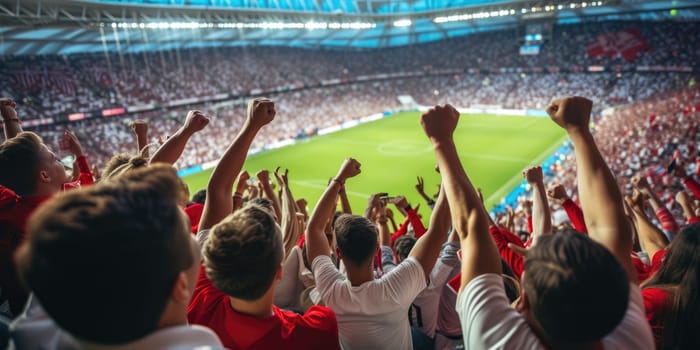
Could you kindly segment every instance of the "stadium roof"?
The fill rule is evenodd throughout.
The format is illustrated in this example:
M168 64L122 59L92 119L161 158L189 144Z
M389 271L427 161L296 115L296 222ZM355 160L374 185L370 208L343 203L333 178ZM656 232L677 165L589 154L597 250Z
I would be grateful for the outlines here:
M700 0L653 1L631 0L578 1L420 0L412 1L390 0L95 0L89 1L67 0L0 0L0 55L71 54L108 51L137 51L216 46L273 45L303 47L356 48L362 49L405 45L433 41L483 31L510 28L526 23L541 22L573 23L591 20L625 20L700 19Z

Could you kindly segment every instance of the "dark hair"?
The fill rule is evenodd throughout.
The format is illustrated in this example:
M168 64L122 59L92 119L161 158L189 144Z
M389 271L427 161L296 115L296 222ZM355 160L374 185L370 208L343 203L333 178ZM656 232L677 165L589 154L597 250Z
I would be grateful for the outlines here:
M192 202L195 203L204 204L206 199L206 195L207 193L206 189L204 189L197 191L192 197Z
M558 343L577 343L597 340L609 333L620 323L628 307L629 291L629 280L623 268L617 260L604 246L573 230L568 229L552 235L542 236L539 241L528 253L525 263L522 285L535 316L547 336Z
M270 213L273 214L275 213L272 201L270 199L263 197L257 197L255 198L250 200L244 205L246 206L250 205L257 206L266 210Z
M342 256L343 260L347 263L358 265L364 263L376 253L377 239L378 231L376 225L363 217L345 214L337 218L334 226L337 244Z
M281 232L270 212L259 206L249 204L229 216L212 228L203 249L204 262L206 273L215 287L232 297L250 301L257 300L265 294L272 284L284 254Z
M411 236L403 235L396 239L394 246L394 250L399 260L402 261L406 259L410 253L417 240Z
M661 344L657 344L659 349L700 349L700 334L697 330L700 323L700 301L698 297L698 290L700 290L700 222L684 227L669 245L660 269L642 286L646 288L652 287L668 290L672 296L669 301L671 308L664 323L664 334Z
M59 326L80 339L103 344L122 344L138 339L156 330L179 274L194 264L191 241L182 211L177 205L178 179L175 170L169 166L155 166L125 175L115 179L57 196L38 210L28 223L28 243L17 255L18 270L47 312Z
M41 167L41 147L43 143L42 139L36 134L32 132L22 132L13 138L7 140L0 144L0 170L0 185L4 186L12 190L19 196L31 196L36 189L37 175Z

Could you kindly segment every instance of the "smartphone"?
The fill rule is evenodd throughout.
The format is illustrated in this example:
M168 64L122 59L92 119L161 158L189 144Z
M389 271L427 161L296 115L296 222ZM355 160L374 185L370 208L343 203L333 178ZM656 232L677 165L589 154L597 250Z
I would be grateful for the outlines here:
M677 166L677 162L675 158L670 162L670 163L667 168L667 174L671 176Z

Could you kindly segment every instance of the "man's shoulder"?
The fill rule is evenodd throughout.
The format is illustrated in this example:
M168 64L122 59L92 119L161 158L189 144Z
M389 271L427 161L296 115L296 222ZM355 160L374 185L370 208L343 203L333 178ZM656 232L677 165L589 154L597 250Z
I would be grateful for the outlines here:
M324 332L329 331L333 331L337 332L337 321L335 313L330 308L323 306L312 306L303 315L290 311L284 310L277 308L276 313L282 322L285 323L310 329Z

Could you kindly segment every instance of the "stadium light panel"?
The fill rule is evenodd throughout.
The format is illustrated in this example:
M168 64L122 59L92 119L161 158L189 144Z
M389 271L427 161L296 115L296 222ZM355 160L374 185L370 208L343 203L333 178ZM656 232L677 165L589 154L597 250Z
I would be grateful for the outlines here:
M398 20L393 22L394 27L407 27L412 25L412 21L409 19L401 19L403 20Z
M211 28L228 29L265 29L274 30L297 29L320 30L359 29L369 29L376 28L376 23L362 22L349 22L345 23L337 22L308 22L304 23L298 22L255 22L211 23L189 22L161 22L139 23L135 22L131 23L123 22L119 23L115 22L110 24L112 28L152 29L154 30L163 29L207 29Z

